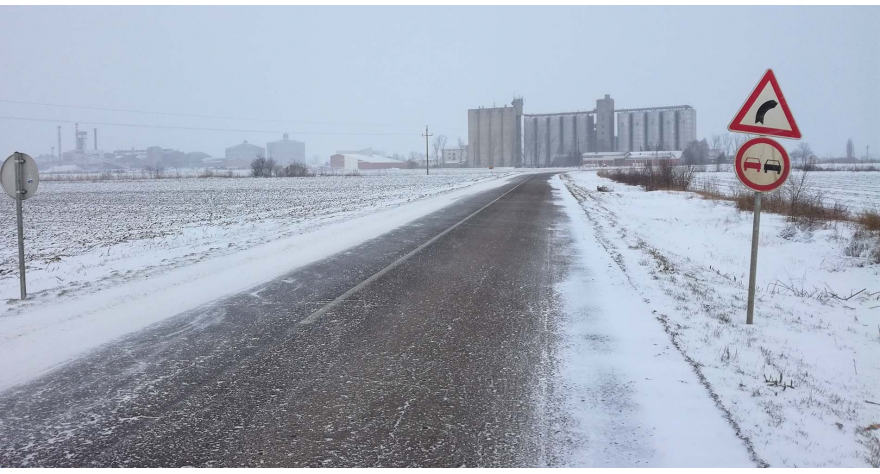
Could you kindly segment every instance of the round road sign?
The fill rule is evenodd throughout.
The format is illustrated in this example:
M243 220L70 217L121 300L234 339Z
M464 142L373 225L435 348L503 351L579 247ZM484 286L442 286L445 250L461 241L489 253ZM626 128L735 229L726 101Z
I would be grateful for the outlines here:
M21 165L23 168L23 185L25 192L22 196L23 200L27 199L36 193L39 181L39 175L37 166L33 158L26 154L20 153L24 161ZM5 192L14 199L16 196L15 153L6 159L0 168L0 184Z
M738 150L734 164L737 177L747 187L755 191L766 192L774 190L781 186L788 178L790 171L790 160L786 150L777 142L767 137L759 137L747 141Z

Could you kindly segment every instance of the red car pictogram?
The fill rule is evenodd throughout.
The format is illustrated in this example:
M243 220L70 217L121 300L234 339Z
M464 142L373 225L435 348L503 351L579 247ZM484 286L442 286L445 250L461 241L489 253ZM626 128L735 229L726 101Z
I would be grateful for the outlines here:
M760 172L762 168L761 162L758 158L746 157L744 164L744 171L750 169Z

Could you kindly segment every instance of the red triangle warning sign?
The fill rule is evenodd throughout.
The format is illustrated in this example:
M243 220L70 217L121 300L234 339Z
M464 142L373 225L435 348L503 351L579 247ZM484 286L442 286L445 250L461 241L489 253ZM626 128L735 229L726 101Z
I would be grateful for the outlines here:
M802 136L772 70L768 69L728 127L729 131L796 139L800 139Z

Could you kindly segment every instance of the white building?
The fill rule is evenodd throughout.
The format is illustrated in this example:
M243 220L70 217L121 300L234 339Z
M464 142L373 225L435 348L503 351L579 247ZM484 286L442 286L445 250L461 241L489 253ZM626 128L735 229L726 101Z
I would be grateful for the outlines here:
M458 166L464 165L467 161L467 147L461 148L446 148L442 150L442 158L441 163L445 165Z

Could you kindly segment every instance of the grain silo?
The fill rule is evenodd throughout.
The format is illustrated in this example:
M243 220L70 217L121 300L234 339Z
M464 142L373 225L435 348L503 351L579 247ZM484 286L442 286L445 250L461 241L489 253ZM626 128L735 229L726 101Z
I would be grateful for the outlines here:
M523 164L524 167L532 167L536 166L537 145L537 126L536 124L537 118L533 117L523 117L524 137Z
M577 132L575 124L576 115L564 115L562 118L562 153L568 155L577 152L578 145L577 140Z
M550 161L549 152L550 149L549 140L550 135L549 130L549 117L536 117L537 124L536 128L537 136L537 145L536 166L548 166Z
M627 152L632 150L631 145L631 129L630 114L626 112L619 112L617 115L617 147L616 151L623 152Z
M696 140L696 110L688 108L690 109L677 110L676 114L677 120L677 140L679 148L683 150L690 143Z
M549 148L550 160L552 161L554 156L562 154L562 116L554 116L548 117L550 138L549 142L550 144Z
M661 112L661 130L662 142L661 144L662 150L667 150L669 151L678 150L676 140L677 135L676 130L676 119L674 110L665 110Z
M659 111L650 111L646 113L646 150L657 150L662 143L661 132L661 120Z
M580 114L576 116L576 128L578 139L578 149L581 153L595 151L594 125L593 116L585 114Z
M630 147L631 151L647 151L646 142L646 133L645 112L630 112L631 120L631 142Z

